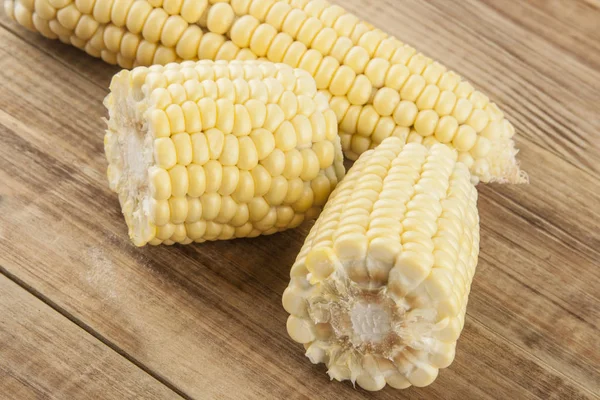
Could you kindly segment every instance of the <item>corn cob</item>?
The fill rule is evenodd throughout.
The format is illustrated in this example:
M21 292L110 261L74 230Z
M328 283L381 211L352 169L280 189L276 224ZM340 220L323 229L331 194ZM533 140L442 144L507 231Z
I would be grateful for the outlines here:
M104 101L109 112L108 129L105 136L105 152L109 163L108 174L111 189L117 192L132 240L136 245L186 243L270 234L299 225L304 219L316 217L334 187L344 174L343 159L335 116L324 97L317 92L313 78L305 71L284 65L253 61L241 62L186 61L180 64L157 65L120 71L112 80L110 93Z
M288 313L287 330L292 339L304 345L307 357L314 363L326 363L330 377L339 381L349 379L368 390L380 390L387 384L395 388L430 385L437 376L439 368L445 368L453 361L456 343L463 326L468 295L478 256L479 222L476 204L477 192L470 182L469 171L463 163L457 162L457 153L446 146L435 144L429 150L421 144L404 145L400 138L388 138L374 150L363 153L334 192L307 238L291 270L291 281L283 296L283 306Z
M337 117L343 149L346 156L354 160L363 152L376 146L389 136L401 137L405 142L423 143L428 146L439 142L459 150L458 159L469 167L474 181L525 182L528 178L518 167L513 139L514 129L496 105L456 74L407 45L364 22L340 7L320 0L28 0L5 0L5 12L27 28L41 32L44 36L70 43L107 62L127 68L137 65L166 64L173 61L204 59L265 59L305 69L315 77L318 89L325 93Z

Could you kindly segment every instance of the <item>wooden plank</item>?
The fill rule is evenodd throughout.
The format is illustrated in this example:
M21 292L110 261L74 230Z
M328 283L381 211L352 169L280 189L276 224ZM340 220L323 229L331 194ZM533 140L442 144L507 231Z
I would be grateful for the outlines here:
M479 190L483 195L495 198L498 203L516 213L521 214L532 224L537 226L592 259L596 259L600 254L600 232L594 228L600 218L600 208L593 205L600 204L600 193L597 189L600 184L598 177L581 171L572 165L560 159L528 141L524 140L521 145L525 161L530 160L531 184L525 188L517 186L480 185Z
M99 341L4 275L0 274L0 374L0 397L16 399L65 398L126 399L175 399L181 397Z
M575 55L581 61L596 69L600 68L600 31L598 27L598 12L600 5L597 0L566 1L562 0L532 0L526 1L512 0L500 2L493 0L484 0L489 6L494 8L499 13L506 15L520 25L560 47L561 51ZM564 34L569 31L569 35Z
M289 267L310 226L270 237L200 245L136 249L129 244L116 199L106 188L102 147L102 99L113 69L84 56L81 52L13 29L15 34L0 30L0 77L6 88L0 95L0 184L0 264L91 328L98 337L105 338L191 397L246 398L362 398L597 398L600 352L593 346L597 338L600 279L597 264L600 235L597 230L599 196L597 112L594 108L600 75L592 61L582 59L583 49L594 49L583 40L572 52L566 51L567 38L557 46L534 21L523 27L522 22L492 7L491 2L383 1L352 0L344 4L463 74L500 103L517 125L523 165L533 179L529 187L481 186L482 253L470 300L468 318L455 362L431 387L400 392L388 389L375 395L353 390L349 384L329 384L323 366L312 366L285 333L285 315L279 299L287 283ZM588 24L568 28L580 35L590 34ZM537 1L541 14L561 18Z
M117 66L110 65L99 59L91 57L81 50L74 51L73 47L65 44L59 41L46 38L35 32L32 32L22 28L12 20L4 13L0 13L0 26L22 39L26 42L34 47L41 53L48 55L62 65L65 71L71 71L87 79L103 89L107 88L113 75L122 69Z

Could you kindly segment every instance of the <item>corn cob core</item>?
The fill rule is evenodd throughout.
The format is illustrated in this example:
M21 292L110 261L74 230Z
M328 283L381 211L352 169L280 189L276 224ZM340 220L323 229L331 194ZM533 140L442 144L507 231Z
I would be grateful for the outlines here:
M400 138L388 138L375 149L364 153L335 190L307 238L291 271L291 281L283 296L283 306L289 314L287 329L292 339L305 345L307 357L314 363L326 363L331 379L351 380L367 390L380 390L387 384L395 388L430 385L437 376L439 368L445 368L453 361L456 343L463 326L468 295L478 256L479 222L476 205L477 193L471 183L468 168L457 160L456 152L438 143L429 149L419 143L404 146Z
M105 136L105 152L109 163L108 176L111 189L117 192L132 240L136 245L185 243L269 234L299 225L304 219L316 217L336 184L344 175L343 159L335 116L324 97L317 92L313 78L307 72L284 65L253 61L214 62L208 61L178 63L120 71L112 80L110 93L104 101L109 112L108 129Z
M340 7L321 0L69 0L4 0L6 13L28 29L39 31L48 38L58 38L110 63L127 68L137 65L166 64L173 61L204 59L265 59L304 69L315 77L318 89L326 95L337 117L343 149L347 157L354 160L362 153L392 136L427 145L443 143L458 150L458 158L470 168L474 181L525 182L528 177L519 169L515 157L517 152L512 139L515 130L495 104L455 73L403 43L346 12Z

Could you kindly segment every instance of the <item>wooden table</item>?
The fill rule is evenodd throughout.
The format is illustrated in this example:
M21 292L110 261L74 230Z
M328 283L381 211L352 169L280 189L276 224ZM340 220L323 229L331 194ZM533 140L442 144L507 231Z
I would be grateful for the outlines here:
M0 399L56 398L69 399L179 398L216 399L318 398L541 399L597 398L600 391L600 150L600 2L596 0L378 0L350 0L345 6L459 72L497 101L517 127L521 162L532 178L529 186L480 185L481 255L470 298L467 318L455 362L429 388L371 393L329 380L323 365L313 366L286 333L281 295L288 282L288 271L310 225L270 237L186 246L136 248L130 244L116 197L107 187L102 141L105 111L102 104L111 77L117 70L74 49L27 32L0 14L0 364Z

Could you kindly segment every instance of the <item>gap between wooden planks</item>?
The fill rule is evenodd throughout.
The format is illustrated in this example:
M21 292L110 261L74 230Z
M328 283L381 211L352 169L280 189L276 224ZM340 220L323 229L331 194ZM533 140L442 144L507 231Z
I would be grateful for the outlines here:
M34 289L22 287L4 275L0 275L0 292L2 296L0 303L0 378L0 397L17 399L36 398L43 398L49 395L55 398L92 398L109 397L123 399L175 399L181 397L109 348L104 344L58 313L34 295Z
M8 273L21 279L107 343L113 343L128 357L191 397L279 396L304 397L449 398L471 396L479 398L592 397L598 392L599 352L592 346L598 331L597 259L600 240L595 224L599 210L586 206L598 203L598 121L593 119L598 77L583 51L570 54L483 3L411 2L379 2L354 1L344 5L361 10L361 14L461 72L499 102L517 124L523 164L533 178L530 187L481 186L482 254L471 297L469 314L456 361L431 388L398 392L389 389L374 395L352 390L350 386L328 383L322 367L312 367L285 333L285 315L279 303L293 257L289 249L298 250L309 226L268 238L175 248L135 249L128 243L115 197L106 189L101 141L104 111L101 104L110 77L117 69L60 44L38 38L1 19L0 23L14 33L0 32L0 49L6 64L0 73L3 80L12 79L1 98L0 130L3 145L0 177L7 187L1 189L0 217L7 242L0 245L6 254L0 260ZM521 43L524 34L542 56L541 60L526 58L531 49ZM501 26L502 36L494 36L480 16ZM551 59L555 68L549 68L543 59ZM244 260L236 254L252 254Z

